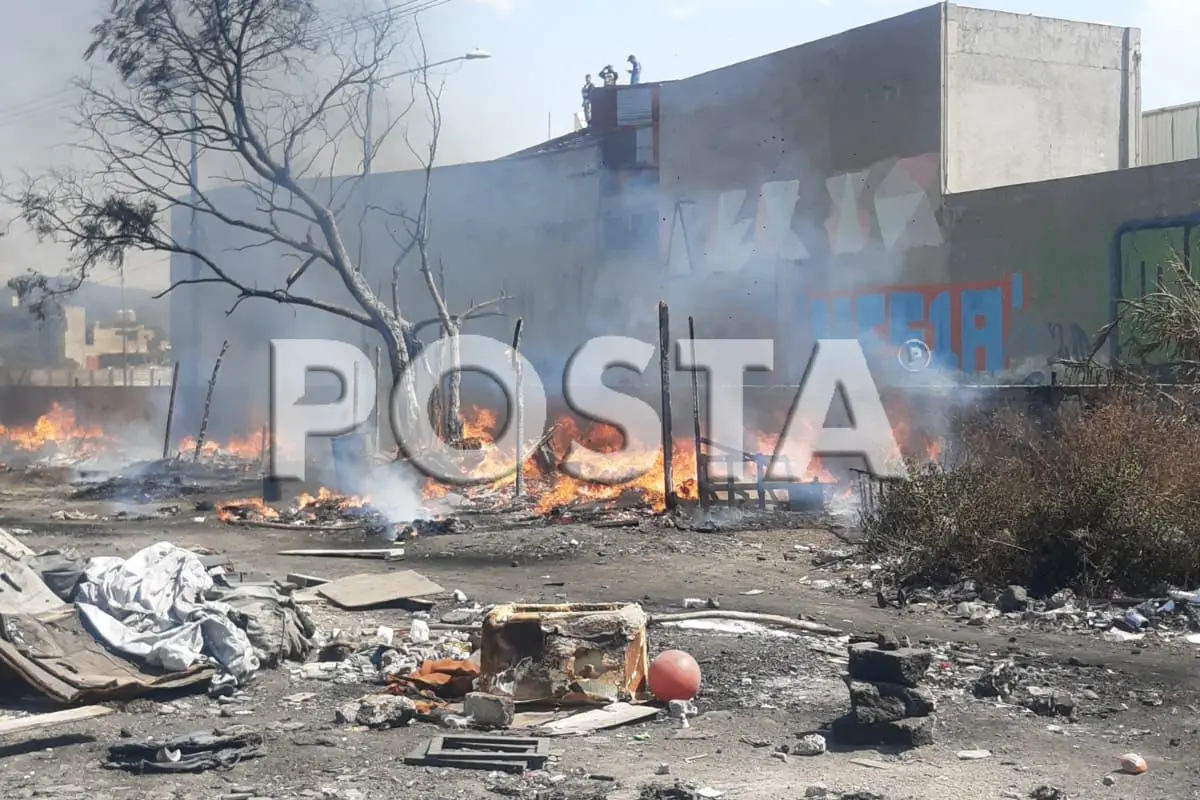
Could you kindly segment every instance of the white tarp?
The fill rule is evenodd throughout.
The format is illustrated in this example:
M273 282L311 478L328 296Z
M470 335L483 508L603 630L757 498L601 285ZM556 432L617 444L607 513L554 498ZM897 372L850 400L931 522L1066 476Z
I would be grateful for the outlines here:
M116 651L170 671L182 671L203 660L215 664L240 684L246 680L260 667L246 633L233 622L228 604L205 600L205 593L212 588L212 580L197 554L164 542L143 549L127 560L114 557L90 558L74 600L94 632Z

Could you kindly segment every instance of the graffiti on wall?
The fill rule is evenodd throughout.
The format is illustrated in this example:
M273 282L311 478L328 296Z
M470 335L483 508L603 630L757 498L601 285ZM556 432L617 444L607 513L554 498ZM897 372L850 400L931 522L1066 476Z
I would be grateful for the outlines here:
M805 261L818 254L850 254L874 248L886 253L898 253L917 246L938 246L944 241L935 211L939 162L937 153L885 160L865 170L831 176L820 187L795 180L765 182L753 191L742 188L706 194L694 199L678 200L664 217L660 235L663 262L670 274L739 272L757 260Z
M810 318L813 338L869 338L895 348L908 340L921 339L929 348L939 368L971 373L1002 372L1008 363L1005 345L1014 316L1024 308L1025 290L1022 274L1014 273L1002 281L914 286L885 286L805 298L802 310Z

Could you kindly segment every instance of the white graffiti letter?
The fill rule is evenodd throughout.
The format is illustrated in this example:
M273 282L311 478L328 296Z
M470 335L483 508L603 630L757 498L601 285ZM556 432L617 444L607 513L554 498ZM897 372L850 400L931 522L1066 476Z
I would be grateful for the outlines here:
M791 227L798 199L800 180L763 183L759 195L757 240L764 255L790 260L801 260L809 257L809 251Z
M706 254L706 263L710 272L739 272L753 255L754 243L747 240L747 235L753 223L752 219L739 217L747 194L746 190L735 190L722 193L718 199L714 224Z

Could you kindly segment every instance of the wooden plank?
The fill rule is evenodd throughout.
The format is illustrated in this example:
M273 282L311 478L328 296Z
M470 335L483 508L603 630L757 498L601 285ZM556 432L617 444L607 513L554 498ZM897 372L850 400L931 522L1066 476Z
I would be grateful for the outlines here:
M384 548L382 549L303 549L280 551L278 555L287 556L336 558L340 557L351 558L361 558L387 560L394 560L404 557L404 548Z
M655 716L659 711L658 707L617 702L604 707L588 710L563 719L551 722L537 729L536 733L541 736L580 735L635 722Z
M113 709L103 706L86 706L0 722L0 737L11 734L38 730L100 717L112 713Z
M403 570L398 572L363 573L340 578L319 586L316 592L342 608L355 609L381 606L443 593L444 588L412 570Z

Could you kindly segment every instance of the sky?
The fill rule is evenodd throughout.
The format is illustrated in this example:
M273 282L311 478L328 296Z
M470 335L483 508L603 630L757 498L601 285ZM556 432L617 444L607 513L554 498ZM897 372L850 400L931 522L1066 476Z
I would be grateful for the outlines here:
M600 0L450 0L420 16L430 61L452 58L478 48L491 53L490 59L460 62L444 68L442 164L494 158L571 131L584 75L611 63L624 75L626 57L633 53L643 63L643 81L675 80L793 46L929 5L929 0ZM85 71L82 53L89 40L89 28L108 0L55 0L49 3L0 0L5 25L0 32L0 129L0 174L9 180L23 169L37 172L61 163L69 151L70 80ZM1142 93L1144 109L1200 100L1195 78L1200 72L1200 3L1193 0L982 0L964 5L1140 28L1142 45ZM0 279L33 268L55 271L64 254L56 248L37 245L18 232L0 240ZM157 255L131 261L125 271L129 286L165 287L166 258ZM399 147L379 155L377 171L413 167Z

